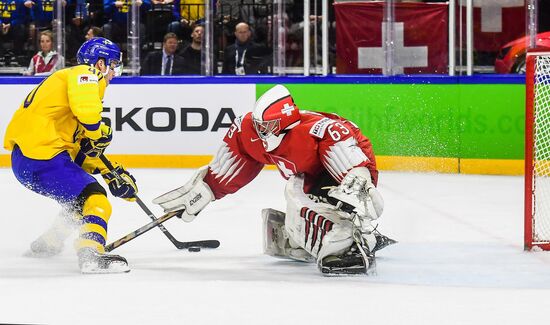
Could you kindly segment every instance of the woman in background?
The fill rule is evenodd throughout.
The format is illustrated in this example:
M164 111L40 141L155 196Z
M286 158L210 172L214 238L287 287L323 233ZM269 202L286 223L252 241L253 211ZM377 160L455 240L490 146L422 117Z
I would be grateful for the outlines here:
M59 54L53 50L53 35L51 31L43 31L40 35L40 45L41 51L34 55L31 60L28 69L22 75L29 75L40 76L49 75L56 71L60 69L64 66L64 58Z

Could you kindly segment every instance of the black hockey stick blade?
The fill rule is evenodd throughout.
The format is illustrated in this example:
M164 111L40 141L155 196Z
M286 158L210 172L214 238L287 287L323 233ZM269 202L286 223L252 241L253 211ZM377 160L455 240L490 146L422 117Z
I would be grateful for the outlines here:
M106 246L105 251L109 252L134 239L146 232L154 228L173 217L183 213L183 210L179 210L177 211L169 212L149 223L132 232L121 238Z
M175 246L179 249L187 249L190 247L194 247L207 248L214 249L219 247L221 243L217 240L201 240L199 241L179 242Z

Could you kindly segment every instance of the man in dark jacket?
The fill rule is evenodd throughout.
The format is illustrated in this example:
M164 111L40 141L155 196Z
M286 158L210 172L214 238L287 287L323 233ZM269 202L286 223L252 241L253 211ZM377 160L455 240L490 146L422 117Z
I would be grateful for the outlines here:
M251 74L266 73L265 69L266 65L263 64L265 60L269 55L269 50L265 47L253 42L251 39L252 34L249 25L243 22L241 22L235 26L235 33L236 39L235 43L227 47L224 52L224 60L222 73L227 74L242 75Z
M184 74L201 75L201 58L202 40L204 31L204 27L201 25L195 25L191 34L192 41L181 53L181 55L184 59Z
M172 33L167 33L164 37L162 50L149 53L142 64L141 71L141 75L179 75L184 74L184 59L175 53L178 45L178 40L176 34Z

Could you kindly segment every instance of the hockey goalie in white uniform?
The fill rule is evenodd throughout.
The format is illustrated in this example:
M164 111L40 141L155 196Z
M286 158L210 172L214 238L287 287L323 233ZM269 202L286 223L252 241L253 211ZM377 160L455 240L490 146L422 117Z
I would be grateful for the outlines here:
M286 213L267 208L262 211L264 226L264 252L269 255L316 263L323 274L372 274L375 269L375 251L396 242L380 234L376 229L377 220L382 214L384 202L377 189L378 173L371 143L352 122L333 114L299 110L285 86L277 85L269 90L259 98L253 111L235 119L212 162L198 170L192 179L183 186L158 197L153 202L160 205L166 212L185 209L182 218L189 222L212 201L217 200L237 191L255 178L265 165L275 165L286 180L285 196L287 203Z

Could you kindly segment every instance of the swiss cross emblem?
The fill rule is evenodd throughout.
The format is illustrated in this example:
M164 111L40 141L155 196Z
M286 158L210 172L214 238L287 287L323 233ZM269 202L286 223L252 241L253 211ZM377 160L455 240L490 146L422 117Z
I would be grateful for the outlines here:
M395 38L394 45L396 54L395 63L395 67L393 67L393 72L400 74L404 73L403 67L428 67L428 46L404 46L404 22L397 22L394 24ZM384 47L358 47L358 69L379 68L385 69L385 64ZM382 40L386 39L386 23L382 22Z
M481 32L493 32L498 33L502 32L502 25L503 21L502 12L504 8L510 8L523 7L525 4L525 0L474 0L473 5L478 8L481 8Z
M292 162L284 158L276 156L271 155L270 157L273 162L276 166L281 174L285 179L289 179L293 175L297 174L297 170L296 165Z
M287 115L287 116L291 116L293 111L295 110L295 109L294 105L290 105L287 103L285 103L281 111L281 113Z

